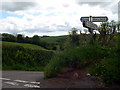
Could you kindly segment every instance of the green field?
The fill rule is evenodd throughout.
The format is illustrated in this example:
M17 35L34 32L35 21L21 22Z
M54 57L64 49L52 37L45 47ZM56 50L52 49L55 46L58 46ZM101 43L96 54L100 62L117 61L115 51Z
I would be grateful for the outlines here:
M25 48L33 49L42 50L48 50L40 46L32 44L22 43L10 42L2 41L2 45L8 45L17 46L21 46ZM1 40L0 42L1 44Z
M68 36L69 35L65 35L61 36L54 36L46 37L42 37L41 40L42 40L49 43L53 43L57 41L58 40L62 39L66 39Z

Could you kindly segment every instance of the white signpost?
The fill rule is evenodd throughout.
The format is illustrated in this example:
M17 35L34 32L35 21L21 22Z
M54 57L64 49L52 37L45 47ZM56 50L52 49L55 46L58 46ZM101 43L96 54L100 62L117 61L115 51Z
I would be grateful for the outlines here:
M97 30L97 25L92 22L107 22L108 20L107 16L102 17L104 16L93 16L95 17L89 16L91 17L82 17L81 16L80 21L83 22L83 27L85 27L89 29L90 33L93 33L93 30Z
M102 17L92 17L92 22L107 22L108 20L108 19L105 15L105 17L100 16Z
M94 30L97 30L97 25L92 22L88 21L84 21L83 23L83 27L90 28Z
M82 17L80 18L81 22L85 21L89 21L89 17Z
M83 22L83 27L89 28L88 29L90 33L91 37L92 40L93 30L97 30L98 26L97 28L97 25L92 22L107 22L108 20L107 16L102 17L104 16L93 16L95 17L89 16L91 17L82 17L81 16L80 21Z
M81 17L80 20L81 22L85 21L96 22L107 22L108 21L108 17L106 16L102 17L104 16L93 16L95 17L89 16L91 17Z

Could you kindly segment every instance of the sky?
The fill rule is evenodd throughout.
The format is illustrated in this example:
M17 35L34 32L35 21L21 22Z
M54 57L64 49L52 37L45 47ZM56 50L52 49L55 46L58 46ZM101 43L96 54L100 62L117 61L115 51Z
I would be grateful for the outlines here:
M54 36L64 35L68 35L68 31L72 29L74 27L83 32L85 28L83 26L81 21L80 20L81 17L86 16L107 16L110 22L112 20L118 21L118 1L120 0L26 0L26 3L25 0L1 0L0 3L0 33L20 34L22 34L26 36L30 36L37 35L41 36L45 35ZM96 25L97 23L98 27L100 23L95 22Z

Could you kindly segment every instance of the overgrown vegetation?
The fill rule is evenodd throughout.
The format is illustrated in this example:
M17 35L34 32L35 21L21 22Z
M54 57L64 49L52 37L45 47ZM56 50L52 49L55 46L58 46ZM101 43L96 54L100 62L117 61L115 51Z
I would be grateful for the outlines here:
M25 43L33 44L46 48L44 49L53 50L61 49L63 41L64 42L65 42L67 35L63 36L51 36L53 37L45 36L41 36L35 35L32 37L25 36L21 34L11 35L13 34L3 33L2 36L2 41L12 42Z
M43 50L48 50L40 46L32 44L24 43L22 43L10 42L3 41L2 43L3 47L4 45L11 46L11 45L14 46L20 46L26 48L32 49Z
M55 57L51 59L48 65L46 66L45 71L45 77L53 77L60 73L62 68L66 67L75 68L81 68L89 66L89 64L93 65L94 67L89 72L93 75L100 77L105 83L109 84L115 82L120 82L120 64L119 60L120 48L120 37L118 31L119 31L119 27L120 25L115 23L114 21L111 22L103 23L99 26L98 30L100 33L101 34L97 34L95 33L92 37L92 39L90 39L90 35L80 34L77 33L77 29L75 28L74 28L70 31L69 36L67 40L64 44L64 50L63 52L59 52Z
M27 48L26 46L24 47L20 45L22 44L14 43L16 44L12 43L12 44L6 42L4 43L3 41L2 50L2 66L5 71L6 69L9 70L43 70L44 66L48 63L50 59L54 54L54 52L52 51L47 50L43 49L41 49L41 47L38 49L37 49L33 46L32 48L32 44L30 49L29 45L30 46L29 44Z
M85 33L82 33L78 34L78 30L76 28L72 28L69 32L69 35L65 36L53 37L46 36L40 37L37 34L30 38L29 36L23 37L23 35L18 34L17 36L6 34L2 34L3 36L3 41L10 41L8 42L3 42L3 46L2 50L3 50L2 54L3 60L3 69L20 70L43 70L44 68L45 73L45 77L48 78L53 77L60 73L63 68L72 68L76 69L85 68L90 68L88 71L90 74L101 78L104 82L108 84L113 83L115 82L120 83L120 64L119 60L120 56L120 32L119 34L120 28L119 30L120 25L113 21L109 22L103 23L98 27L99 34L95 32L91 37L90 33L89 35L85 29ZM25 43L36 44L32 46L28 44L22 44ZM14 43L14 46L12 42L20 42L18 43Z
M45 72L45 77L51 77L55 76L59 71L59 74L61 69L66 67L71 68L80 68L85 66L91 63L96 62L103 58L108 56L108 52L107 54L106 49L103 49L103 48L99 46L94 46L90 45L88 46L74 47L75 48L64 50L66 51L60 52L53 58L51 60L47 66L46 65Z

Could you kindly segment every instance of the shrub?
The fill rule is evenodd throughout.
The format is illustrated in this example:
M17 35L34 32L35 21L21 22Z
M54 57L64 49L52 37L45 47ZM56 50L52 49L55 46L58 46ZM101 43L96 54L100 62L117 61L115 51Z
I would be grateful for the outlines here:
M53 58L52 58L50 62L45 68L45 73L44 74L45 78L53 77L57 75L56 74L60 72L60 68L63 66L61 64L62 62L60 58L62 57L57 57L57 56Z
M100 59L108 56L108 53L104 53L106 52L106 49L102 47L98 46L94 46L88 45L90 46L75 47L71 49L68 49L64 51L59 53L54 57L50 60L49 64L46 66L45 71L45 77L52 77L56 75L58 73L60 73L61 68L66 67L75 68L79 68L84 66L90 63L92 63Z
M117 57L113 57L115 58L106 58L101 60L100 64L96 64L96 68L90 73L93 75L99 76L105 83L109 84L113 82L120 82L120 63Z
M10 66L14 67L13 70L17 70L20 69L20 71L23 67L27 67L25 68L30 67L28 68L37 67L42 67L46 66L46 65L54 54L54 53L53 51L45 50L40 50L25 48L21 46L4 45L3 45L2 50L2 63L3 67L6 66Z
M120 59L119 52L120 54L119 49L119 47L115 48L117 47L107 47L106 49L106 53L108 53L107 57L104 58L100 60L100 62L95 65L95 67L91 72L92 75L99 76L105 83L109 84L113 82L120 82L120 66L119 57Z

